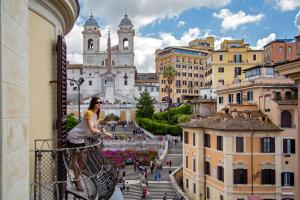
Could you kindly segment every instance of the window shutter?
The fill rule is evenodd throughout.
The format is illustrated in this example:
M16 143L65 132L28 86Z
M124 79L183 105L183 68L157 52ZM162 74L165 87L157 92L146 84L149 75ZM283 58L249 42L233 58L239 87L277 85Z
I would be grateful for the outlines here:
M275 152L275 138L270 138L271 146L271 152Z
M265 184L266 182L266 169L263 169L261 172L261 184Z
M294 173L290 173L290 186L294 186Z
M283 139L283 153L287 153L287 139Z
M247 184L248 183L247 170L248 169L244 169L243 172L244 172L243 177L244 175L244 182L242 183Z
M259 139L261 140L261 152L264 152L264 138Z
M57 130L58 148L62 148L66 147L66 143L67 131L66 127L67 103L67 88L66 57L66 44L63 36L59 35L57 38L56 50L57 52L57 108L57 121L56 125ZM63 157L62 152L58 154L57 163L57 175L58 181L65 181L67 178L66 170L63 163ZM64 185L60 183L59 187L64 187ZM60 191L63 191L63 188L61 188Z
M291 153L295 153L295 140L293 138L291 141Z
M66 62L66 44L64 39L62 36L58 36L57 41L57 67L58 65L57 72L57 130L58 128L57 133L58 133L57 138L60 139L66 139L67 133L66 125L67 105L66 106L67 100L67 83ZM62 146L60 147L65 147L65 144L61 144Z
M281 173L281 185L284 186L284 173Z
M271 184L275 184L275 170L271 169L270 172L270 178Z
M234 169L234 184L238 184L239 180L239 173L238 169Z

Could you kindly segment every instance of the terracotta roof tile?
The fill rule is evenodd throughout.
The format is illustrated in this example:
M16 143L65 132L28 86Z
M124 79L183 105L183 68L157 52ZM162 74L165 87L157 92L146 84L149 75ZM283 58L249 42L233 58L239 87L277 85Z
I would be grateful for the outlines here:
M246 117L240 112L235 116L234 117L229 113L220 113L220 112L211 117L194 119L194 120L184 123L178 124L182 127L193 128L200 128L217 130L228 131L282 131L279 127L272 123L270 119L266 118L265 122L261 120L260 117L266 117L262 115L260 115L258 111L254 111L256 112L250 112L250 118Z

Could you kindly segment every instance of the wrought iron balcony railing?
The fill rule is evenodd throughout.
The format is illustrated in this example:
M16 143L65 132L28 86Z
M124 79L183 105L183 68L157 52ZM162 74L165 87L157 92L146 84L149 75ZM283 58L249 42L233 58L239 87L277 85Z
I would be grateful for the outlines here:
M34 200L55 199L89 199L87 200L96 199L109 199L113 193L118 179L118 175L117 170L113 168L109 161L102 156L103 143L100 139L94 138L85 138L85 147L71 148L63 148L57 149L58 143L62 143L67 142L62 140L36 140L34 153L35 157L34 186ZM73 156L78 156L78 153L81 153L83 163L78 161L76 166L80 169L80 175L78 179L75 179L73 167L75 169L72 159ZM80 191L75 187L79 180L81 184L83 191ZM58 177L65 177L62 179Z

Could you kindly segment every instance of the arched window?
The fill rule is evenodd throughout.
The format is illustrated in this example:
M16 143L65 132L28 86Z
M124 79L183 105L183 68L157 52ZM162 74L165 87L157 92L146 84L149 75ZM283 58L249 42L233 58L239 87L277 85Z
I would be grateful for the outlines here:
M104 66L104 60L103 60L101 65Z
M128 85L128 78L127 73L125 73L124 78L124 85Z
M112 64L114 67L115 63L112 59Z
M124 38L123 41L123 47L124 49L128 49L129 45L129 42L127 38Z
M94 40L90 39L88 41L88 50L93 50L93 41Z
M286 128L291 128L292 126L292 117L290 112L285 110L286 111L282 111L281 114L281 127Z

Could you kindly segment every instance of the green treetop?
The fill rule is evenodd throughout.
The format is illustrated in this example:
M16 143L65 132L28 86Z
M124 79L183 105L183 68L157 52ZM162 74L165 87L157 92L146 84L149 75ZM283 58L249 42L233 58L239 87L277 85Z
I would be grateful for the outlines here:
M140 98L138 99L136 115L137 119L138 117L145 118L149 118L151 119L153 115L154 111L154 98L151 97L149 92L148 91L144 91L140 93Z

